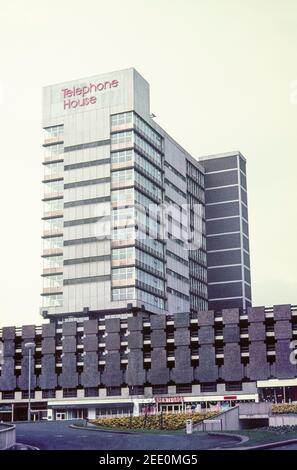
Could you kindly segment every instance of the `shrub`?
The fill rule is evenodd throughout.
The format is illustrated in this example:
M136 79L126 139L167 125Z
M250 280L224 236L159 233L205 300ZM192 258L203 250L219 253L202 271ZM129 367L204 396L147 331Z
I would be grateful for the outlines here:
M91 422L99 426L103 426L112 428L129 429L129 428L140 429L158 430L162 429L169 430L176 430L184 428L187 419L192 419L194 424L217 414L217 412L206 412L204 413L175 413L147 415L123 417L99 418Z
M272 413L277 414L284 414L293 413L297 414L297 404L276 404L272 405Z

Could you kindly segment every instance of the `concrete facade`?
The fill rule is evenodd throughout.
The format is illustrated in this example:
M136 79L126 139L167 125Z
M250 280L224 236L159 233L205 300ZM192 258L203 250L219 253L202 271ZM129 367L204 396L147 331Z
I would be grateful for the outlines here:
M297 308L288 304L271 308L255 307L242 312L238 309L225 310L215 315L213 311L201 311L196 314L182 313L170 316L143 314L127 314L117 318L112 316L74 321L61 321L40 326L25 326L21 329L6 327L0 330L0 339L4 353L0 377L0 396L1 406L16 405L16 410L26 404L28 396L28 359L25 343L33 341L36 347L31 365L32 375L33 403L40 412L60 413L66 409L101 414L106 410L117 409L123 413L128 410L138 413L146 406L164 407L175 410L190 406L210 405L227 402L271 400L270 392L278 402L279 393L283 390L284 395L281 401L297 401L297 367L292 358L292 341L297 338Z

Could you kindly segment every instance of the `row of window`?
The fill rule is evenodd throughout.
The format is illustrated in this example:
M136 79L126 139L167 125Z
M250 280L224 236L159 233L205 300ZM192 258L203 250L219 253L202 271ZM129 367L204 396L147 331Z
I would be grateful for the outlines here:
M167 274L174 278L184 282L185 283L189 283L189 279L186 277L177 272L170 270L172 269L167 268L166 273L167 271Z
M195 166L190 162L187 159L187 176L189 176L191 178L202 187L204 187L204 176L202 172Z
M112 172L111 180L112 186L129 186L135 183L139 184L144 190L152 194L153 197L157 197L160 201L162 198L162 193L161 189L149 180L139 173L134 171L134 169L123 169L123 170Z
M186 177L170 164L166 161L164 162L164 166L171 170L174 174L184 181L186 181Z
M122 132L116 133L111 135L111 146L118 145L134 146L133 145L133 132L131 131L124 131L126 132Z
M131 112L125 112L118 114L111 116L111 128L113 128L125 125L130 125L136 128L143 136L149 140L158 148L162 151L162 137L154 130L142 119L136 114Z
M60 175L64 170L64 163L62 162L52 162L54 163L49 163L45 165L44 166L44 178L47 179L52 178L57 175Z
M44 138L45 140L53 138L63 137L64 127L63 125L54 125L56 126L52 126L44 128Z
M138 116L139 115L134 114L134 125L137 130L145 137L149 140L161 151L162 151L162 137L155 131L142 119Z
M44 257L43 260L43 269L47 269L60 268L63 266L63 256L61 255L59 256L54 256Z
M43 207L44 213L63 210L63 206L64 202L62 198L60 199L56 199L48 200L43 202Z
M64 144L60 143L59 144L55 144L44 147L44 157L47 159L53 159L63 158L64 148Z
M43 228L44 232L60 231L63 230L63 218L61 217L56 217L58 218L53 218L44 220L43 224Z
M112 269L112 277L111 275L113 285L119 283L125 284L125 283L129 284L133 284L136 280L142 283L160 291L164 291L164 282L163 280L137 268L133 267L125 267L123 268L116 268Z
M162 274L164 274L164 266L162 261L134 247L125 247L127 248L112 249L112 261L118 261L127 263L134 263L136 260L148 267L152 268L158 271Z
M157 296L141 290L134 287L127 287L123 288L112 288L112 300L115 301L133 300L136 299L140 300L140 301L154 306L161 309L164 309L164 299Z
M58 236L56 237L51 237L43 239L43 250L56 249L62 248L63 246L63 238L62 236Z
M189 296L182 293L176 290L169 287L167 287L167 292L170 294L174 295L174 296L179 298L183 300L189 301Z
M46 195L54 193L59 193L63 192L64 188L64 184L63 180L59 180L57 181L53 181L44 183L44 194Z
M62 288L63 284L63 275L59 274L55 275L45 276L43 278L43 288Z
M63 305L63 294L53 294L51 295L46 295L42 296L42 305L44 308L49 307L59 307Z
M135 146L142 152L150 159L159 167L162 167L162 155L153 147L136 134L135 135Z
M192 384L176 384L176 394L185 394L194 392ZM200 383L200 389L201 393L213 392L217 392L217 383ZM243 386L241 382L225 382L225 391L242 391ZM152 385L152 395L159 395L168 394L168 385ZM85 397L99 397L99 387L87 387L83 389ZM106 396L122 396L122 387L106 387ZM129 395L144 395L144 386L138 386L129 386ZM63 398L77 397L77 388L67 388L63 389ZM56 389L47 389L42 391L42 398L47 399L56 398ZM2 399L5 400L14 399L15 391L2 391ZM28 399L28 391L22 391L22 399ZM31 393L31 398L34 398L34 390Z

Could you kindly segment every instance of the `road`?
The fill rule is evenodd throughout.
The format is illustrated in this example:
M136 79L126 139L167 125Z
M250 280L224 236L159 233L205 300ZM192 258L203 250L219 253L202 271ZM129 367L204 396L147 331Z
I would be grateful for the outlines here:
M20 423L16 425L17 437L17 442L27 444L38 447L42 450L198 450L215 448L226 444L231 447L238 442L232 437L228 438L213 436L197 433L191 435L166 433L143 433L123 434L110 432L94 431L90 431L83 429L75 429L68 427L72 422L60 422L54 421L52 422Z

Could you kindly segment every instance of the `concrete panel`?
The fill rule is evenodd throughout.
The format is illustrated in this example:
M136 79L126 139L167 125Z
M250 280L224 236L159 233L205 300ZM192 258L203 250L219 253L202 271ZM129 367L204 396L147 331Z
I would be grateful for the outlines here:
M83 371L81 375L81 385L85 387L97 387L100 383L100 374L98 370L98 354L95 352L87 352L84 357L84 362Z
M128 337L128 346L130 350L133 349L141 349L143 346L143 336L141 331L137 330L130 332L129 336Z
M275 346L276 355L275 370L276 376L278 379L293 378L297 376L297 366L290 363L290 355L292 351L290 347L290 340L278 340Z
M78 376L76 362L77 362L75 353L67 353L63 355L62 360L62 372L59 378L59 385L63 388L74 388L78 386Z
M199 342L201 345L204 344L213 344L215 335L214 334L214 328L211 326L203 326L199 328L198 334L199 338Z
M266 338L266 329L264 323L258 322L254 322L256 323L250 323L248 327L249 336L249 340L252 341L260 341L264 342Z
M283 321L276 321L274 329L275 333L275 338L276 340L287 339L291 340L293 336L292 325L289 320L285 320Z
M49 338L43 338L42 343L42 354L55 354L56 348L55 338L51 337L47 337Z
M75 353L77 349L77 344L76 337L70 336L65 336L62 342L63 344L63 353Z
M160 329L156 329L151 332L151 346L152 348L156 348L165 347L166 345L166 334L164 330Z
M3 327L2 332L2 336L3 340L14 340L15 336L15 327Z
M162 348L157 348L152 350L151 357L151 368L148 372L148 381L153 385L159 385L163 384L166 385L169 380L169 370L167 367L167 355L166 351Z
M238 324L239 322L239 309L233 308L235 309L223 309L222 311L223 323L224 325L231 324Z
M188 328L190 325L190 315L187 311L186 313L176 313L174 317L174 324L175 328Z
M143 327L143 313L142 315L141 313L136 316L130 317L128 319L128 330L132 332L133 331L141 331Z
M62 328L63 336L76 336L77 330L77 322L73 321L74 322L64 322Z
M175 348L175 366L172 372L172 380L177 384L182 384L191 383L193 380L193 368L191 365L191 352L189 346L183 346Z
M120 348L120 334L118 333L108 333L108 334L105 340L106 344L106 348L108 351L113 350L114 350L118 351Z
M285 304L287 305L280 305L274 306L274 317L275 321L282 320L290 320L291 318L291 305L289 304Z
M93 334L97 334L98 330L98 322L95 318L94 320L88 320L84 321L83 328L84 326L84 334L86 335Z
M95 335L87 335L83 340L84 347L84 351L87 352L97 352L98 350L98 337Z
M206 326L213 325L214 323L214 311L210 310L211 311L199 311L198 314L198 322L199 326Z
M190 330L189 332L188 328L184 328L180 327L182 328L177 328L175 332L174 333L175 345L176 347L181 346L189 346L190 344Z
M227 381L241 381L243 376L243 364L241 364L240 347L238 344L230 343L224 346L224 364L221 368L221 378Z
M160 330L165 329L166 325L166 318L165 316L157 315L153 315L150 317L151 329L153 330L162 329Z
M105 320L105 325L107 334L108 333L119 333L120 331L120 319L118 318L110 318Z
M55 365L55 356L53 355L46 355L42 357L42 370L41 374L39 378L39 384L42 389L52 389L56 387L58 383L58 382Z
M218 366L216 365L215 350L214 346L211 344L202 344L199 349L199 366L195 368L194 373L194 379L203 382L215 382L218 378Z
M227 343L239 343L240 339L240 332L239 325L229 324L228 324L223 328L223 332L224 342Z
M126 376L127 384L131 386L136 385L134 386L140 385L140 386L144 384L146 380L146 373L143 367L143 354L142 350L132 349L129 354L127 372Z
M54 323L49 323L51 324L43 324L42 327L42 334L43 338L50 337L55 337L56 333L56 327Z
M247 376L252 380L265 380L269 378L270 370L269 365L267 362L267 358L266 347L265 343L261 342L252 342L249 347L249 363L246 367L247 372Z

